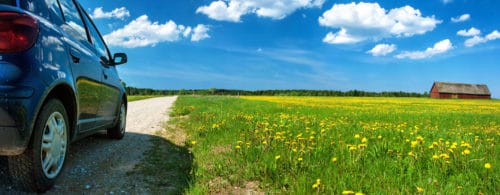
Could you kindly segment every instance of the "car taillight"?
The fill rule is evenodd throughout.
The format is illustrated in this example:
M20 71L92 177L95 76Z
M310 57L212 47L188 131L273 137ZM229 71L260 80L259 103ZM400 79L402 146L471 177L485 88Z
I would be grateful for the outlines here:
M0 52L7 53L17 52L24 51L32 47L36 40L38 35L39 28L37 20L33 17L28 15L14 12L0 12Z

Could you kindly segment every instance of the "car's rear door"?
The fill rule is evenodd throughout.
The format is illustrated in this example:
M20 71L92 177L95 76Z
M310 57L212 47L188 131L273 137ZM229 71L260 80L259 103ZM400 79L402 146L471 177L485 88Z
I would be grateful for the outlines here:
M76 85L76 94L78 102L79 118L77 125L81 131L87 131L95 128L98 120L97 111L100 104L100 99L102 96L102 81L101 83L102 72L99 57L96 56L91 43L89 37L85 24L79 10L72 0L58 0L62 10L65 22L61 27L69 36L63 38L69 47L68 56L72 62L71 67Z

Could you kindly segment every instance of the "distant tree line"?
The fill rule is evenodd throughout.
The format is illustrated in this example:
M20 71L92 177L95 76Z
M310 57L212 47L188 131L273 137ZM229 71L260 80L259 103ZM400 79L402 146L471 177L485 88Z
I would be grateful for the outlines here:
M191 89L169 90L161 90L145 88L126 87L127 94L130 95L223 95L236 96L240 95L251 96L330 96L345 97L349 96L360 97L429 97L428 92L421 93L397 91L398 92L370 92L358 90L343 91L333 90L258 90L254 91L242 90L218 89L214 88L206 89Z

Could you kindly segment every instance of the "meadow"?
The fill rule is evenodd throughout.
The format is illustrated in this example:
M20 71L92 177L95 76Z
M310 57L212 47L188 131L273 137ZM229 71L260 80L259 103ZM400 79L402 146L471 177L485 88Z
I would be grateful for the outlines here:
M157 97L161 97L162 96L152 95L129 95L128 97L127 95L127 100L128 102L137 101L145 99L153 98Z
M235 189L249 189L266 193L305 194L500 194L499 158L500 120L500 100L440 100L424 98L375 98L341 97L252 97L180 96L174 107L172 116L177 116L172 123L187 131L188 138L186 142L194 156L193 183L187 194L226 193L238 193Z

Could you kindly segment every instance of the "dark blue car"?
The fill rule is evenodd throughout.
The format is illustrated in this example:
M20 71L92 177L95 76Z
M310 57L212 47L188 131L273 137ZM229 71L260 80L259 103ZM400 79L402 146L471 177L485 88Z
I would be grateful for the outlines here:
M125 53L117 53L112 56L98 30L85 10L74 0L0 0L0 156L8 173L10 182L16 187L38 192L43 192L49 190L63 167L69 144L74 140L105 129L111 138L121 139L125 133L127 102L125 91L115 66L127 62Z

